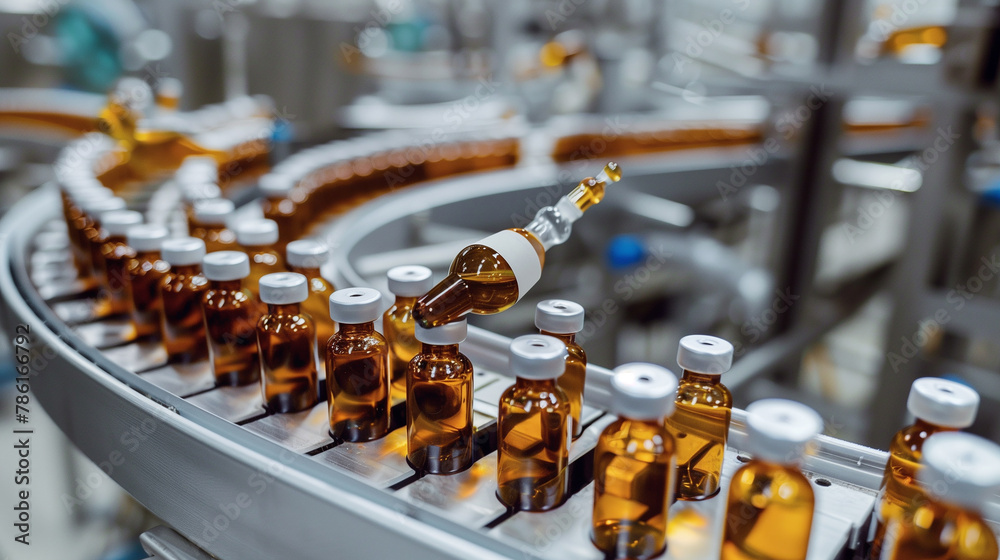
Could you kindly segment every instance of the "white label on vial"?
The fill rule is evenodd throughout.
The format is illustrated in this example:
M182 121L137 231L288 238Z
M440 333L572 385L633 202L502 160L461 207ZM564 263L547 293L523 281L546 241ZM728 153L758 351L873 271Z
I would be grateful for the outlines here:
M517 282L518 294L519 301L540 278L542 267L533 244L520 234L510 230L504 230L481 240L477 244L489 247L498 253L510 266Z

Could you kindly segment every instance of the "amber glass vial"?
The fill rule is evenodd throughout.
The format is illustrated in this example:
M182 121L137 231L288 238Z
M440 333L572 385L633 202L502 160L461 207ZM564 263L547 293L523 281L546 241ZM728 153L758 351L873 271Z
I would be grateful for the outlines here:
M560 505L565 497L571 422L569 400L556 383L557 378L563 374L568 354L565 345L558 339L542 335L526 335L514 339L510 345L510 368L517 381L502 394L499 402L497 475L498 479L497 495L502 503L517 510L538 512L552 509Z
M390 418L390 385L388 363L388 345L384 337L375 330L374 323L382 314L382 297L379 291L368 288L351 288L335 291L330 298L330 317L339 324L339 330L328 342L326 363L330 432L335 439L352 442L363 442L379 439L388 433Z
M286 246L286 261L290 270L305 276L308 281L309 297L301 304L304 312L311 316L315 325L318 344L320 351L320 358L325 364L327 342L336 332L336 323L330 318L329 309L329 299L334 291L334 286L321 275L321 266L329 260L329 249L327 245L313 240L298 240L290 243Z
M410 362L406 376L407 442L407 460L416 471L434 474L450 474L463 470L473 463L473 423L472 412L473 390L473 367L469 359L459 351L459 345L467 337L467 324L464 319L456 322L429 329L416 327L416 338L422 344L420 352Z
M183 182L183 179L177 178L181 183L180 187L185 217L189 225L197 222L195 211L195 206L203 201L220 199L223 195L219 186L212 182L192 182L194 183Z
M205 242L207 252L213 252L227 250L237 250L236 236L234 232L227 228L227 224L235 209L233 202L222 198L198 201L194 203L194 221L189 222L189 235L201 239Z
M592 542L607 558L644 560L659 556L667 548L666 533L668 514L674 486L674 440L662 423L673 411L677 382L676 376L664 368L650 364L635 363L616 367L611 384L612 412L620 417L602 432L594 452L594 503L592 521Z
M540 209L532 221L523 228L513 228L501 231L462 249L452 262L448 276L418 299L412 314L425 327L432 327L459 319L469 313L488 315L501 312L513 306L540 278L546 251L553 246L563 243L569 238L573 223L588 209L603 200L607 186L621 180L621 169L613 162L609 162L597 177L587 177L554 205Z
M100 226L84 211L84 207L91 205L93 201L113 198L113 191L102 187L93 186L80 188L68 194L68 204L66 211L68 230L74 264L81 278L93 277L94 273L94 251L87 236L88 229L92 227L95 233L100 233Z
M316 331L311 317L301 311L301 304L309 296L308 281L304 275L286 272L269 274L261 278L259 286L261 299L267 306L267 313L261 317L257 325L257 341L262 373L261 384L264 402L269 410L280 413L300 411L313 407L318 400L318 384Z
M247 285L256 295L260 278L267 274L285 271L280 254L276 248L278 237L277 225L273 220L259 219L253 219L238 224L234 227L238 244L250 259L250 274L247 279Z
M265 218L272 220L277 224L279 232L278 250L283 252L287 244L296 238L303 230L301 224L302 220L296 218L296 203L290 198L294 185L294 180L286 175L275 173L268 173L260 178L258 186L263 196L262 209Z
M732 393L721 382L722 375L731 367L734 349L730 343L722 339L705 335L690 335L682 338L679 345L677 362L683 371L676 397L676 410L666 422L666 427L673 434L677 447L677 498L681 500L698 500L712 497L719 493L723 460L727 441L732 409Z
M210 356L217 385L246 385L258 382L260 373L256 336L256 325L262 313L262 305L251 292L244 287L244 280L249 274L249 260L244 253L235 251L219 251L205 255L202 264L203 273L210 283L202 300Z
M427 292L433 285L431 269L423 266L399 266L388 270L387 277L389 290L395 295L395 302L383 315L383 329L390 348L390 366L393 394L402 397L407 396L407 371L411 360L420 352L421 344L415 337L415 322L412 315L412 310L417 298Z
M921 468L922 449L925 441L936 433L960 430L972 425L977 413L980 399L977 392L965 385L944 379L927 377L913 381L907 402L908 411L915 417L914 423L902 429L894 436L889 448L890 453L876 503L875 512L876 527L870 557L878 559L889 521L900 516L912 506L925 500L927 495L917 482L917 475Z
M937 433L926 440L923 449L923 466L917 474L918 480L927 490L927 498L909 506L903 514L890 520L885 535L884 546L877 560L995 560L1000 553L994 532L982 515L982 509L1000 489L1000 446L981 437L959 432Z
M798 468L810 442L822 431L822 420L815 411L797 402L781 399L765 399L751 404L747 409L748 450L753 456L752 460L734 473L729 488L722 546L721 560L802 560L806 559L813 518L815 497L809 481Z
M129 261L127 269L128 280L127 284L131 303L130 307L131 317L137 337L160 337L160 318L162 307L162 300L160 296L160 281L170 268L167 262L161 259L161 247L168 235L168 231L165 227L157 225L138 225L130 228L127 234L127 243L136 253L136 257Z
M537 304L535 314L535 324L541 334L558 338L566 345L568 353L565 372L557 379L557 384L563 391L569 400L573 426L572 437L576 440L582 433L581 416L582 412L586 375L587 359L585 351L576 341L576 333L583 329L585 317L584 308L577 303L568 300L550 299Z
M162 278L160 284L160 295L162 303L160 320L161 324L162 341L170 363L188 364L209 358L202 304L203 297L208 288L208 281L201 272L201 263L205 253L204 240L189 237L164 240L161 251L162 257L170 266L170 270Z
M84 211L85 215L83 227L81 231L81 242L86 252L85 256L91 267L91 273L95 275L100 285L106 288L106 274L102 252L109 235L102 223L103 216L114 212L126 210L125 201L117 196L109 198L90 199L84 200ZM120 237L124 235L119 228L115 235Z
M101 218L104 235L100 244L100 255L98 259L99 281L102 287L99 297L102 314L117 315L130 313L130 297L128 289L128 264L135 256L135 252L127 243L126 233L129 229L142 223L142 215L134 211L121 210L104 213Z

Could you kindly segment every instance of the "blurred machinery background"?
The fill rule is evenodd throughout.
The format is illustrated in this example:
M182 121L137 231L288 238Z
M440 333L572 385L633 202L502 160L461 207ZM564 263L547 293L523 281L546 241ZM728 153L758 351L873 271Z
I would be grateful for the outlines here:
M635 360L671 365L681 335L708 332L735 342L738 358L727 380L741 407L762 396L781 395L807 402L825 416L829 435L882 449L902 422L909 383L925 374L949 377L973 386L985 400L974 433L1000 438L1000 141L996 127L1000 60L1000 5L991 0L263 0L0 0L0 204L5 207L52 177L51 163L72 122L24 136L16 112L42 99L29 88L55 88L80 116L98 110L110 86L122 76L137 76L151 85L183 84L179 107L185 111L249 95L270 97L278 124L269 138L273 166L291 153L319 144L389 131L416 144L436 142L452 134L510 134L520 139L520 166L550 157L574 171L533 190L491 194L487 202L469 191L443 197L429 208L401 216L373 215L370 231L355 231L338 273L350 281L378 282L403 257L443 271L463 241L526 220L606 159L619 157L635 175L547 258L545 275L526 302L501 315L474 318L472 323L508 336L531 330L534 302L556 295L582 302L590 318L580 338L593 363L608 367ZM86 533L97 518L110 528L122 514L110 485L104 506L79 510L52 499L52 508L69 513L64 530ZM128 557L112 538L37 557ZM60 459L49 462L71 489L95 467ZM333 233L357 225L357 220L331 223ZM128 516L134 533L150 522Z

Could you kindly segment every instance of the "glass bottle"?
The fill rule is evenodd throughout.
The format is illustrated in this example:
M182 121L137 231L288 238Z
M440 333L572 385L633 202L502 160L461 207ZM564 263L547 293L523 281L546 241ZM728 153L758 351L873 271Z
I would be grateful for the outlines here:
M666 421L666 427L674 437L677 447L677 497L681 500L697 500L711 498L719 492L722 468L731 417L732 395L728 388L721 383L722 374L730 370L734 352L733 345L722 339L705 335L692 335L681 338L676 361L683 371L676 398L676 411Z
M567 483L566 477L569 444L572 427L569 401L555 380L564 373L567 354L566 345L556 338L540 335L526 335L514 339L510 345L510 368L517 381L502 394L499 402L497 475L498 479L497 495L502 503L517 510L538 512L557 508L564 500Z
M734 473L729 488L721 556L721 560L802 560L806 558L813 519L815 496L809 481L797 467L807 450L807 446L822 430L822 420L815 411L797 402L781 399L764 399L747 406L748 450L754 457Z
M191 237L167 239L161 247L162 258L170 265L170 269L162 278L160 284L160 294L162 302L161 321L162 342L167 353L169 362L185 364L208 359L208 350L202 302L203 297L208 288L208 281L201 272L201 263L205 253L205 244L203 240Z
M407 372L410 362L420 351L421 343L415 338L414 323L412 310L417 298L427 292L433 285L431 269L423 266L397 266L387 272L389 291L395 295L395 302L383 315L383 329L390 348L390 366L393 395L406 398L407 393Z
M89 201L113 197L113 193L110 189L94 187L74 190L67 195L64 210L64 214L67 221L69 241L74 264L80 278L94 277L94 266L89 242L85 239L85 232L88 227L95 227L99 232L99 226L95 225L83 209Z
M926 494L917 483L917 475L920 470L923 445L928 438L937 433L961 430L972 425L977 413L980 399L977 392L965 385L944 379L928 377L913 381L907 402L908 411L915 417L914 423L897 432L890 444L888 460L876 503L874 516L876 524L873 542L869 553L871 558L879 557L887 525L891 520L900 516L913 505L926 500Z
M157 110L164 112L173 112L179 110L180 100L183 94L183 85L181 81L175 78L165 77L158 78L155 90L155 102Z
M256 341L256 325L262 311L260 301L243 285L250 271L249 260L245 253L234 251L217 251L205 255L202 262L203 273L210 284L203 296L202 303L210 356L217 385L240 386L258 382L260 375L259 359Z
M927 491L926 498L909 506L902 515L892 518L889 522L879 560L995 560L1000 553L992 527L983 518L982 509L1000 489L1000 446L984 438L961 432L937 433L928 438L923 447L923 466L917 473L918 480Z
M374 323L382 313L381 292L368 288L349 288L335 291L330 298L330 317L339 324L339 330L328 342L326 366L330 432L335 439L352 442L363 442L379 439L388 433L390 417L390 400L388 360L388 345L384 337L375 330Z
M250 260L250 274L247 280L247 284L251 291L256 294L259 281L264 275L284 271L281 257L275 247L278 239L278 233L277 224L271 220L261 219L254 219L237 224L234 228L239 246L246 252Z
M290 243L286 246L286 261L290 270L305 276L308 280L309 296L302 304L303 311L312 317L315 324L318 344L320 351L320 358L325 365L327 341L336 333L336 323L330 318L329 309L329 299L335 289L321 274L321 268L329 259L329 249L327 245L313 240L298 240Z
M263 197L262 206L264 217L273 221L277 224L279 233L278 249L283 252L286 245L302 233L301 220L296 217L296 205L290 196L294 186L294 180L286 175L275 173L269 173L260 177L259 188Z
M81 233L81 242L87 253L85 258L91 265L91 270L103 287L108 287L102 282L106 277L102 252L104 244L107 240L107 234L102 223L103 215L111 212L125 210L126 206L125 201L118 197L109 197L107 198L91 199L83 201L83 210L86 217L85 225Z
M236 237L234 233L227 228L227 224L235 209L233 202L226 199L210 199L194 203L194 221L189 223L189 234L193 237L202 239L206 244L206 251L210 253L225 250L237 250Z
M168 236L168 231L165 227L157 225L135 225L127 231L127 243L136 253L134 258L129 261L127 268L128 281L126 284L129 295L131 317L137 338L153 337L160 338L160 318L162 307L162 301L160 297L160 282L169 269L169 265L160 256L161 246Z
M585 351L575 340L576 334L583 329L585 317L584 308L578 303L566 300L551 299L537 303L535 314L535 325L541 334L558 338L567 346L568 355L565 372L557 379L557 384L563 391L569 400L574 429L572 436L574 440L582 434L581 418L586 375L587 359Z
M257 325L257 341L262 373L261 386L265 405L269 410L280 413L302 411L313 407L318 402L318 385L316 331L310 316L302 312L300 304L307 299L309 292L306 277L300 274L287 272L268 274L261 278L259 286L261 300L267 305L267 313L261 317Z
M125 314L129 312L130 306L127 285L128 278L127 271L128 264L135 255L135 251L127 244L126 233L130 228L142 223L143 217L139 212L124 210L109 211L100 217L104 234L101 239L99 257L95 268L101 272L98 277L101 285L101 291L99 295L99 307L103 316Z
M410 362L406 376L407 444L407 458L411 466L419 472L435 474L449 474L461 471L471 465L473 460L473 367L469 359L459 351L459 344L467 338L467 324L465 319L429 329L416 327L416 338L422 344L420 352Z
M471 312L477 314L494 314L504 311L516 303L540 278L546 249L567 241L573 223L588 209L602 200L607 186L621 179L621 169L613 162L607 164L597 178L585 178L568 194L560 199L555 206L542 208L525 228L514 228L501 231L463 249L453 260L448 276L427 293L418 299L413 312L415 318L425 327L440 325L460 318Z
M677 382L676 376L667 369L650 364L635 363L616 367L611 383L611 411L620 417L602 432L594 452L594 501L592 521L592 542L607 558L644 560L659 556L667 547L666 536L668 513L675 484L674 439L663 425L664 418L673 413Z

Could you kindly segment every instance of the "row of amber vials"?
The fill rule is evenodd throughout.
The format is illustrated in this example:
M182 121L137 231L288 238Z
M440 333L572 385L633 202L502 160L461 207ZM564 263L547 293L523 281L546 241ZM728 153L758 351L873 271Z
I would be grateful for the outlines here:
M914 417L914 422L900 430L894 437L889 446L889 457L876 502L874 519L875 527L874 537L868 558L878 559L882 556L887 529L892 522L903 520L906 513L927 500L927 494L918 482L918 476L921 471L924 445L929 438L939 433L959 431L972 425L977 413L980 399L978 394L968 386L950 380L929 377L918 379L912 384L907 403L908 410Z
M277 171L266 179L262 178L260 186L265 198L264 207L265 217L276 221L282 234L282 243L306 233L303 228L331 209L345 210L352 206L391 191L420 181L444 177L466 172L494 169L513 165L518 160L519 146L516 138L445 142L429 146L404 146L382 150L373 147L365 156L349 157L296 177L295 169L289 169L289 175Z

